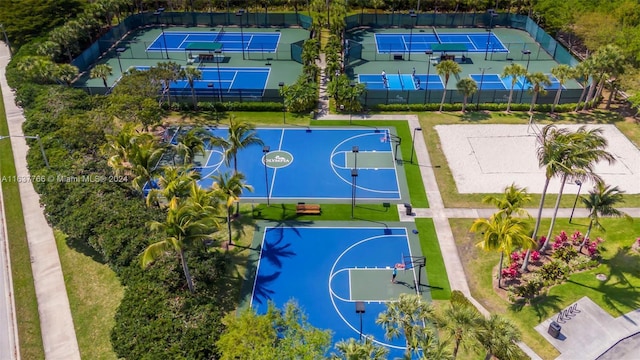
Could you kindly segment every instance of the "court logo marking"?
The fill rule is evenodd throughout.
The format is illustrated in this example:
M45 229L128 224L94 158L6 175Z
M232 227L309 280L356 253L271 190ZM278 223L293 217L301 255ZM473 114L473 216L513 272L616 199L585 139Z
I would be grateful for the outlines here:
M278 150L277 151L269 152L263 156L263 163L266 163L266 166L273 168L282 168L288 166L293 162L293 158L292 154L286 151Z

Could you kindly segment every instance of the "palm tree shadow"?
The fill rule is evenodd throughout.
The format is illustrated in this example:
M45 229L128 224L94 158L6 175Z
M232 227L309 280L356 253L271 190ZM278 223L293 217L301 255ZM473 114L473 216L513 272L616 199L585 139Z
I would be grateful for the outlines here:
M269 285L272 283L280 276L281 272L277 271L272 274L268 275L257 275L254 285L252 298L255 302L259 304L263 304L267 301L271 299L271 297L275 292Z
M560 305L562 298L556 295L543 294L531 299L530 304L531 307L534 311L537 317L538 323L558 312L562 309ZM526 305L526 301L523 299L517 301L509 306L511 311L516 312L520 312Z
M296 253L290 250L291 243L281 244L284 240L282 233L275 241L269 241L265 242L261 251L261 261L266 260L273 265L280 269L282 266L281 258L287 258L296 255Z

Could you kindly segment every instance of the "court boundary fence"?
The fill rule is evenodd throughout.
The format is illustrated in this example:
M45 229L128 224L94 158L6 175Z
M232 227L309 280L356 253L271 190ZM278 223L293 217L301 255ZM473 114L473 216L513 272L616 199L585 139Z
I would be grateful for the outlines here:
M115 51L114 47L132 31L149 26L175 26L194 27L201 26L206 27L223 26L240 26L242 20L242 26L253 27L274 27L285 28L298 26L308 30L312 24L311 17L301 14L277 13L245 13L243 17L238 17L231 13L164 12L158 17L154 13L148 12L129 16L120 23L113 27L73 60L71 64L77 67L81 73L93 66L101 56L110 51ZM264 53L258 52L258 56L264 58ZM158 52L157 58L161 58ZM291 60L290 56L287 60Z

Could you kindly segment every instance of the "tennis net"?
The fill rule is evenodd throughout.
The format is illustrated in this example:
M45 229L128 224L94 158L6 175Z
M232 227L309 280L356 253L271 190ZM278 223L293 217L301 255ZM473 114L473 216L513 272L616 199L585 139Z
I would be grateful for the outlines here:
M438 42L439 43L441 44L442 42L436 30L435 26L431 28L433 29L432 30Z
M217 42L221 39L225 32L223 26L216 36L213 42Z
M398 70L398 75L402 90L404 90L404 85L401 73L399 69Z

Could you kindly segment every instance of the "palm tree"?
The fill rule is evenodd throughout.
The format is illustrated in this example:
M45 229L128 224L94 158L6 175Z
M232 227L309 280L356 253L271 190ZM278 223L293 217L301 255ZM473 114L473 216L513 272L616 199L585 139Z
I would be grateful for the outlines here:
M468 97L472 95L477 92L478 88L476 81L470 78L463 78L456 84L458 91L464 94L462 109L462 111L464 114L466 106Z
M577 112L580 108L580 104L583 100L587 91L588 85L594 69L593 65L593 61L591 57L589 57L577 65L574 71L574 76L576 80L578 80L583 88L579 99L576 105L575 111Z
M99 78L103 80L104 87L108 89L107 79L111 74L112 76L112 71L113 69L107 64L97 64L90 72L90 78Z
M447 85L451 75L457 76L462 70L459 64L454 61L450 60L445 60L436 65L437 73L445 78L444 84L443 95L441 101L439 112L441 112L443 108L444 103L446 96L446 91Z
M364 335L364 341L359 342L352 338L347 341L344 340L336 343L335 347L338 351L338 354L332 354L331 359L334 360L385 360L389 350L385 347L379 346L372 342L370 338Z
M194 292L193 282L190 274L185 252L186 249L211 238L211 234L217 230L218 226L213 217L208 214L195 211L192 207L185 203L179 203L175 197L169 204L166 220L163 222L152 221L147 224L152 231L161 233L165 236L164 239L149 245L143 252L141 258L141 266L145 268L167 251L174 251L178 254L190 293Z
M263 141L257 136L254 125L246 122L238 121L232 116L229 121L228 134L228 138L226 139L218 138L213 140L214 145L219 145L225 150L225 160L228 166L233 160L234 173L237 173L237 152L251 145L264 145Z
M546 74L539 72L528 74L526 76L527 83L531 85L530 92L534 93L533 94L530 107L529 112L532 112L536 103L537 98L539 94L545 95L547 91L546 92L545 86L550 86L551 82Z
M204 156L206 152L206 146L207 142L212 140L213 138L208 130L198 127L190 130L186 133L178 137L178 142L175 146L176 153L182 158L182 164L185 165L193 162L195 156L199 154Z
M527 74L527 70L521 65L517 63L513 63L504 67L502 75L501 76L502 78L511 77L511 83L508 101L507 108L506 112L510 112L510 109L512 101L514 88L519 78Z
M155 181L157 188L150 189L146 199L148 207L154 204L160 206L167 206L174 198L178 201L184 201L190 194L193 183L200 179L200 173L188 166L163 166L161 173Z
M421 360L454 360L453 354L450 348L448 340L440 341L434 328L426 328L422 331L417 332L414 342L412 346L413 352L416 357Z
M451 302L449 306L444 310L439 318L439 329L449 336L454 341L453 358L456 359L460 346L465 347L471 340L475 338L476 334L483 319L482 315L473 307L465 303L457 302Z
M481 328L476 334L476 338L486 350L485 360L488 360L495 356L500 359L516 359L521 352L516 342L520 341L521 334L517 327L511 321L496 314L492 314L488 319L484 319L481 323Z
M181 66L175 62L170 61L168 62L161 62L157 64L157 67L151 69L162 82L164 84L162 94L167 96L167 100L169 107L171 104L171 98L170 89L171 83L176 81L176 80L180 79L180 74Z
M228 173L224 173L212 176L213 180L214 180L213 189L214 194L224 201L226 205L228 234L229 240L226 248L228 252L229 247L233 244L232 240L231 217L233 210L233 204L240 199L240 196L244 190L253 191L253 187L244 183L245 177L242 173L235 172L232 176Z
M566 81L574 77L575 69L565 64L559 64L551 69L551 74L558 80L559 86L557 90L551 110L552 114L554 112L557 105L558 105L563 87Z
M70 87L72 82L78 75L78 68L70 64L56 64L54 72L54 76L60 81L66 85Z
M491 204L497 207L499 211L504 213L506 216L510 217L515 213L516 215L529 217L529 214L522 207L531 201L531 195L527 193L526 188L521 188L513 184L505 188L503 196L499 197L492 195L488 195L483 198L482 203Z
M180 77L186 79L191 90L191 92L194 108L197 109L197 101L195 93L195 81L202 79L202 72L194 66L187 66L186 68L182 68L180 72Z
M435 315L434 310L432 305L423 301L419 295L411 294L400 294L398 301L386 302L386 310L379 314L375 324L381 325L385 331L385 338L390 339L398 338L403 334L406 342L406 348L405 355L410 357L412 353L417 345L417 340L422 332L426 331L425 326L426 323L431 323Z
M130 164L130 172L133 177L131 185L134 190L140 194L144 195L145 186L150 184L160 170L158 166L160 160L165 150L164 148L158 145L158 143L149 141L150 142L136 143L132 148L132 153L127 156Z
M587 241L589 239L592 228L601 229L599 230L606 231L600 222L600 216L621 217L631 221L632 219L629 215L613 207L619 202L623 202L623 195L624 191L619 190L617 186L612 188L603 182L597 182L593 190L589 191L589 196L581 196L581 201L589 211L589 216L590 220L588 228L583 240L580 245L579 252L581 252Z
M565 183L569 178L573 178L581 180L589 179L595 182L601 181L601 179L594 171L595 164L605 159L610 164L615 162L615 157L605 150L608 144L607 140L602 135L602 129L598 128L587 130L583 125L575 132L568 135L567 147L562 161L564 166L561 178L561 183L559 193L557 198L546 241L542 247L542 251L547 249L555 223Z
M508 216L500 212L493 215L488 219L476 219L471 227L470 232L477 233L481 233L483 239L475 245L486 251L500 251L500 258L498 272L498 287L501 287L502 270L504 257L505 253L507 257L516 249L522 248L527 249L533 248L536 245L528 234L528 221L521 218L513 218Z
M537 244L537 233L541 224L543 207L548 187L552 178L560 175L564 171L569 169L565 167L563 160L566 153L570 151L568 143L568 129L560 129L553 125L547 125L542 130L538 138L539 145L536 152L539 166L545 168L545 181L542 192L535 223L532 238ZM530 250L528 250L525 256L521 270L526 272L530 256Z

